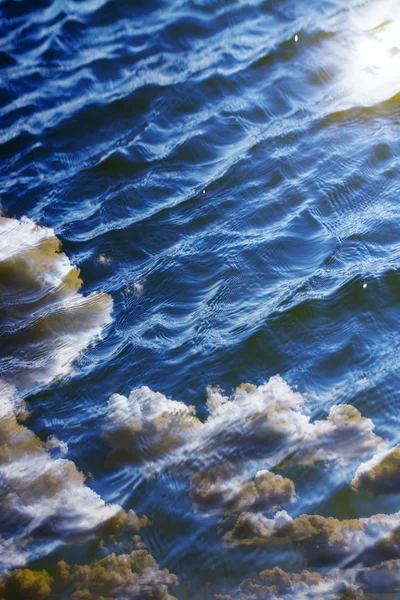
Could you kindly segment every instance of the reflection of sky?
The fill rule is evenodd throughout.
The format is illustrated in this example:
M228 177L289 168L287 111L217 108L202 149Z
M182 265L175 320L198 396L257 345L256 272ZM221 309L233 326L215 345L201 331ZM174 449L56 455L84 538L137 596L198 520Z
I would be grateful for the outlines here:
M360 11L356 9L351 17L351 28L354 34L349 55L346 61L347 65L345 69L346 87L350 89L352 98L358 103L373 104L390 98L400 91L400 7L399 2L377 0Z

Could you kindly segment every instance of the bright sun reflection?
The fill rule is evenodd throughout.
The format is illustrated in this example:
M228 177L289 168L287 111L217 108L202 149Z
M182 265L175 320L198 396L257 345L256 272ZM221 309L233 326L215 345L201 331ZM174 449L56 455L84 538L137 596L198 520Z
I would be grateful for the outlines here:
M355 17L353 26L354 36L350 54L346 61L348 68L346 75L347 84L351 89L351 96L359 102L376 103L390 98L400 91L400 14L399 3L378 1Z

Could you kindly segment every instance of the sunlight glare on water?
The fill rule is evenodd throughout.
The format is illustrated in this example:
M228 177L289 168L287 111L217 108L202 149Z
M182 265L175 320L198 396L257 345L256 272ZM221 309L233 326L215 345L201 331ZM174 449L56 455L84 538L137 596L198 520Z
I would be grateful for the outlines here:
M355 35L345 71L346 87L350 88L352 100L358 104L374 104L388 99L399 93L400 53L400 12L399 3L389 2L376 2L368 5L363 11L356 10L350 18L352 28Z

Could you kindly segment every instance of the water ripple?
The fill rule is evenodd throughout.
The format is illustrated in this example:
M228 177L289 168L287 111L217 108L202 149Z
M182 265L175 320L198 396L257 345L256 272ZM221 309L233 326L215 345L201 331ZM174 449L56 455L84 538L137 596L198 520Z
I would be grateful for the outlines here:
M336 598L337 582L348 587L359 583L367 595L367 583L393 567L381 561L399 560L395 537L379 539L397 524L397 493L372 498L351 483L362 456L330 470L321 458L315 464L296 464L295 458L323 446L326 457L331 450L311 437L342 404L392 450L398 442L398 314L399 264L399 11L396 0L157 0L131 3L117 0L0 2L0 195L6 216L0 216L0 255L7 222L29 230L31 242L12 258L7 254L24 236L16 233L4 243L4 257L0 257L1 376L23 389L30 411L28 426L15 424L39 451L50 472L67 464L81 481L77 488L107 511L106 501L134 510L134 531L87 532L77 545L61 543L65 537L57 519L53 544L39 540L31 556L54 554L36 565L54 575L53 597L62 597L63 588L55 573L56 561L65 560L76 593L89 593L72 563L86 564L96 595L114 594L92 575L111 553L144 552L156 576L151 594L175 585L175 574L160 574L164 566L179 576L178 598L208 599L226 589L238 599L249 597L246 586L271 594L271 574L257 576L278 564L287 571L282 598L297 597L298 573L304 567L319 570L308 536L308 514L318 515L320 541L326 551L327 519L336 533L334 565L343 569L333 584L330 573L312 573L317 582L312 599L324 591ZM233 397L241 401L279 373L305 400L304 414L298 415L308 432L291 454L284 444L272 452L257 428L265 406L255 403L236 416ZM142 464L118 465L112 460L112 446L142 448L146 461L165 442L163 431L183 439L171 407L194 407L197 431L211 431L208 385L219 385L225 389L231 411L201 442L185 439L180 453L169 450L150 479ZM130 399L129 392L146 389L163 414L128 403L130 428L118 431L122 438L104 435L113 392ZM280 473L295 486L296 502L258 515L263 476L278 485ZM360 549L343 549L339 541L360 530ZM12 525L0 541L11 557L14 553ZM113 323L94 347L88 343L109 323L113 297ZM298 527L305 527L305 540L292 547ZM44 246L36 244L34 232L47 232ZM54 454L68 446L70 463ZM25 530L13 513L15 533ZM4 580L4 590L15 584L14 578ZM143 583L141 570L129 572ZM43 388L62 373L63 380ZM267 432L271 445L277 430Z

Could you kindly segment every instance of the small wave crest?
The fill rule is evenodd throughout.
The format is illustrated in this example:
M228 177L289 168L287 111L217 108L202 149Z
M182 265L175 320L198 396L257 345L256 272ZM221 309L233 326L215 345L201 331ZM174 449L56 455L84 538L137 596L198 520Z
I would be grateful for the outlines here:
M66 536L91 530L114 517L122 510L117 504L107 505L101 497L85 485L85 477L70 459L52 458L51 451L68 452L68 446L51 436L46 444L21 422L26 416L24 405L17 393L17 388L27 390L36 383L45 384L71 371L73 362L94 338L100 335L104 326L111 321L112 300L108 295L95 292L87 296L78 293L82 283L78 270L60 250L61 244L51 229L39 226L26 217L18 219L0 217L0 334L2 338L0 353L0 522L4 537L0 537L0 549L3 549L0 565L2 569L23 565L27 561L52 550Z
M113 303L110 295L94 292L86 296L79 292L82 283L78 268L72 265L65 253L60 251L61 244L51 229L37 225L25 216L20 219L0 217L0 335L2 339L0 350L0 377L20 388L28 388L36 383L48 383L54 379L71 372L72 364L91 341L100 336L104 326L110 323Z

